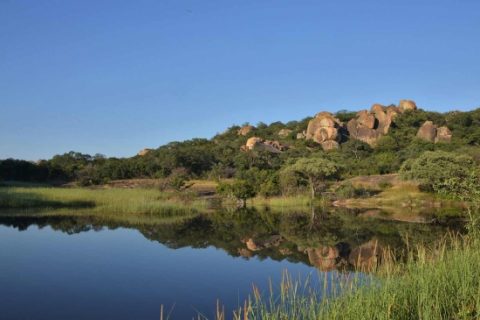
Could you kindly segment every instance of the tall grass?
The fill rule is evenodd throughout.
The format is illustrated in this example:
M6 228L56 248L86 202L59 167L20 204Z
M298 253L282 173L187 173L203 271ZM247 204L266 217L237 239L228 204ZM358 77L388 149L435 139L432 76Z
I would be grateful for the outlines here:
M0 188L0 208L7 209L18 209L26 211L34 211L65 208L71 209L86 210L91 213L106 214L137 214L171 216L182 214L195 212L206 208L205 201L188 197L184 197L180 198L171 193L161 192L155 189L98 189L76 188L32 188L12 187L10 188Z
M324 279L323 285L315 286L308 282L302 282L285 275L278 290L271 290L266 294L261 293L254 287L252 295L243 306L234 312L232 319L406 319L480 319L480 241L478 235L479 231L475 229L468 236L450 235L432 247L420 246L409 250L407 259L403 262L396 260L387 251L385 262L376 272L371 274L359 273L352 278L347 275L333 280ZM218 319L225 319L225 314L221 313Z

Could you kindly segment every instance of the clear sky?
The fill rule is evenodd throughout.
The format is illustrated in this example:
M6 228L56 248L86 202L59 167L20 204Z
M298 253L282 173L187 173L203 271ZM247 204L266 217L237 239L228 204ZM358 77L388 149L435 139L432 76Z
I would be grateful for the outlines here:
M396 103L402 98L412 98L423 109L442 111L453 109L468 110L480 106L480 0L364 0L336 1L266 0L126 1L0 0L0 159L9 157L36 160L72 150L93 154L98 152L111 156L131 156L144 147L157 147L170 141L201 137L209 138L233 124L297 120L324 110L331 111L366 108L376 102L385 104Z

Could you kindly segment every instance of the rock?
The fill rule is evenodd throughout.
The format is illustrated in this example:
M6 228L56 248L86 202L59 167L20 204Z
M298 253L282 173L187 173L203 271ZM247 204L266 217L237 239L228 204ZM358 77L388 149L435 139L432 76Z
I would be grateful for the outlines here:
M326 246L322 246L318 248L310 248L306 249L310 263L317 268L322 271L327 271L335 269L337 264L337 261L340 255L339 250L335 247Z
M416 136L419 138L433 143L434 142L437 134L437 128L433 123L432 121L425 121L421 127L419 129Z
M241 148L241 149L245 151L249 150L250 151L256 150L257 151L267 151L273 153L280 153L288 149L288 147L275 140L274 141L268 140L263 140L262 138L256 137L252 137L247 140L246 145Z
M238 135L245 136L247 135L255 129L255 127L250 125L246 125L242 127L237 131L237 133Z
M336 141L332 140L329 140L322 142L321 145L324 150L329 150L338 149L339 147L339 143Z
M330 150L339 147L338 142L340 139L339 130L343 127L343 123L342 123L329 112L319 112L309 123L305 135L305 139L312 140L322 145L323 150Z
M245 243L248 249L248 250L252 251L256 251L261 250L261 247L257 246L257 245L252 238L249 238Z
M366 127L361 124L355 119L351 119L347 124L347 129L349 133L351 138L362 141L372 146L376 145L376 142L382 134L375 129Z
M374 104L371 109L371 113L373 113L375 118L377 119L377 131L384 135L388 134L389 129L393 120L393 114L397 115L391 111L389 113L388 110L383 106L378 104Z
M431 121L425 121L419 129L417 133L417 137L426 141L434 143L442 142L443 143L449 143L452 137L452 133L450 129L446 126L438 127Z
M440 142L447 143L451 142L452 134L451 130L447 127L446 126L442 126L442 127L437 128L437 133L435 139L435 143Z
M152 151L152 149L144 148L146 149L141 149L143 150L139 151L137 155L140 156L144 156L148 154L148 153Z
M276 247L280 245L284 238L280 235L273 235L263 241L256 241L251 238L250 238L245 241L246 247L247 245L248 250L253 251L258 251L265 248Z
M400 106L398 106L401 112L403 112L411 110L416 110L417 108L416 104L414 101L410 100L400 100L399 105Z
M292 130L286 128L279 130L280 131L276 134L279 136L283 138L288 137L292 132Z
M239 248L238 251L239 255L245 258L247 258L247 259L252 257L253 256L252 251L249 250L244 248Z
M358 124L359 124L363 127L370 128L368 129L373 129L375 126L375 118L374 114L370 113L366 110L363 110L357 113L357 117L356 119Z
M389 130L394 119L400 112L398 108L393 106L385 107L379 104L373 104L370 111L364 110L358 112L356 118L352 119L347 123L347 127L350 137L365 142L372 146L375 146L378 139L384 135L388 134Z
M305 139L306 137L306 132L304 131L300 133L297 133L296 138L298 140Z
M273 140L275 141L266 140L263 142L263 146L264 150L274 153L279 153L286 150L288 148L284 145L282 145L279 141Z
M248 139L245 146L247 150L253 150L259 146L259 145L263 144L263 139L258 137L252 137Z
M373 239L368 242L363 244L356 248L351 251L348 258L348 262L354 267L363 271L370 271L377 267L380 262L382 257L383 251L382 247L379 245L378 240Z

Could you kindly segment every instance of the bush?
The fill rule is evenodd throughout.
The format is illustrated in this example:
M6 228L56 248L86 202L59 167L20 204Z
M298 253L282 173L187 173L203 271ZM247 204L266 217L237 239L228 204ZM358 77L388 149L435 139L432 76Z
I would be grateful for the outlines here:
M240 201L242 207L246 207L246 200L255 197L256 193L255 188L251 184L244 180L236 180L232 183L224 183L222 182L218 184L217 188L217 192L223 196L232 197Z
M453 153L441 151L427 151L416 159L405 162L400 171L402 178L416 180L422 184L424 190L432 190L435 192L463 198L469 197L477 193L479 189L478 183L480 182L478 175L478 169L472 157L465 155L460 155Z

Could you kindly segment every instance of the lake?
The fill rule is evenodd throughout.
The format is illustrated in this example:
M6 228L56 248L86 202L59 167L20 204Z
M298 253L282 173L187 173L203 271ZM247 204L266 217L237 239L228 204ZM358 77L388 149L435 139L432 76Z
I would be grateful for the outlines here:
M337 278L350 274L357 263L366 270L380 259L378 248L389 246L399 250L408 243L433 241L452 227L443 223L429 224L403 223L379 219L367 219L350 212L337 212L312 216L303 213L275 214L267 211L248 210L240 212L221 212L168 223L135 223L89 216L49 215L14 215L0 216L0 299L2 307L1 319L159 319L161 304L165 315L171 311L170 319L193 319L200 314L213 319L218 298L229 316L251 294L253 283L263 292L268 291L269 279L277 288L285 269L293 276L305 279L310 276L321 286L327 273L328 285L334 285Z

